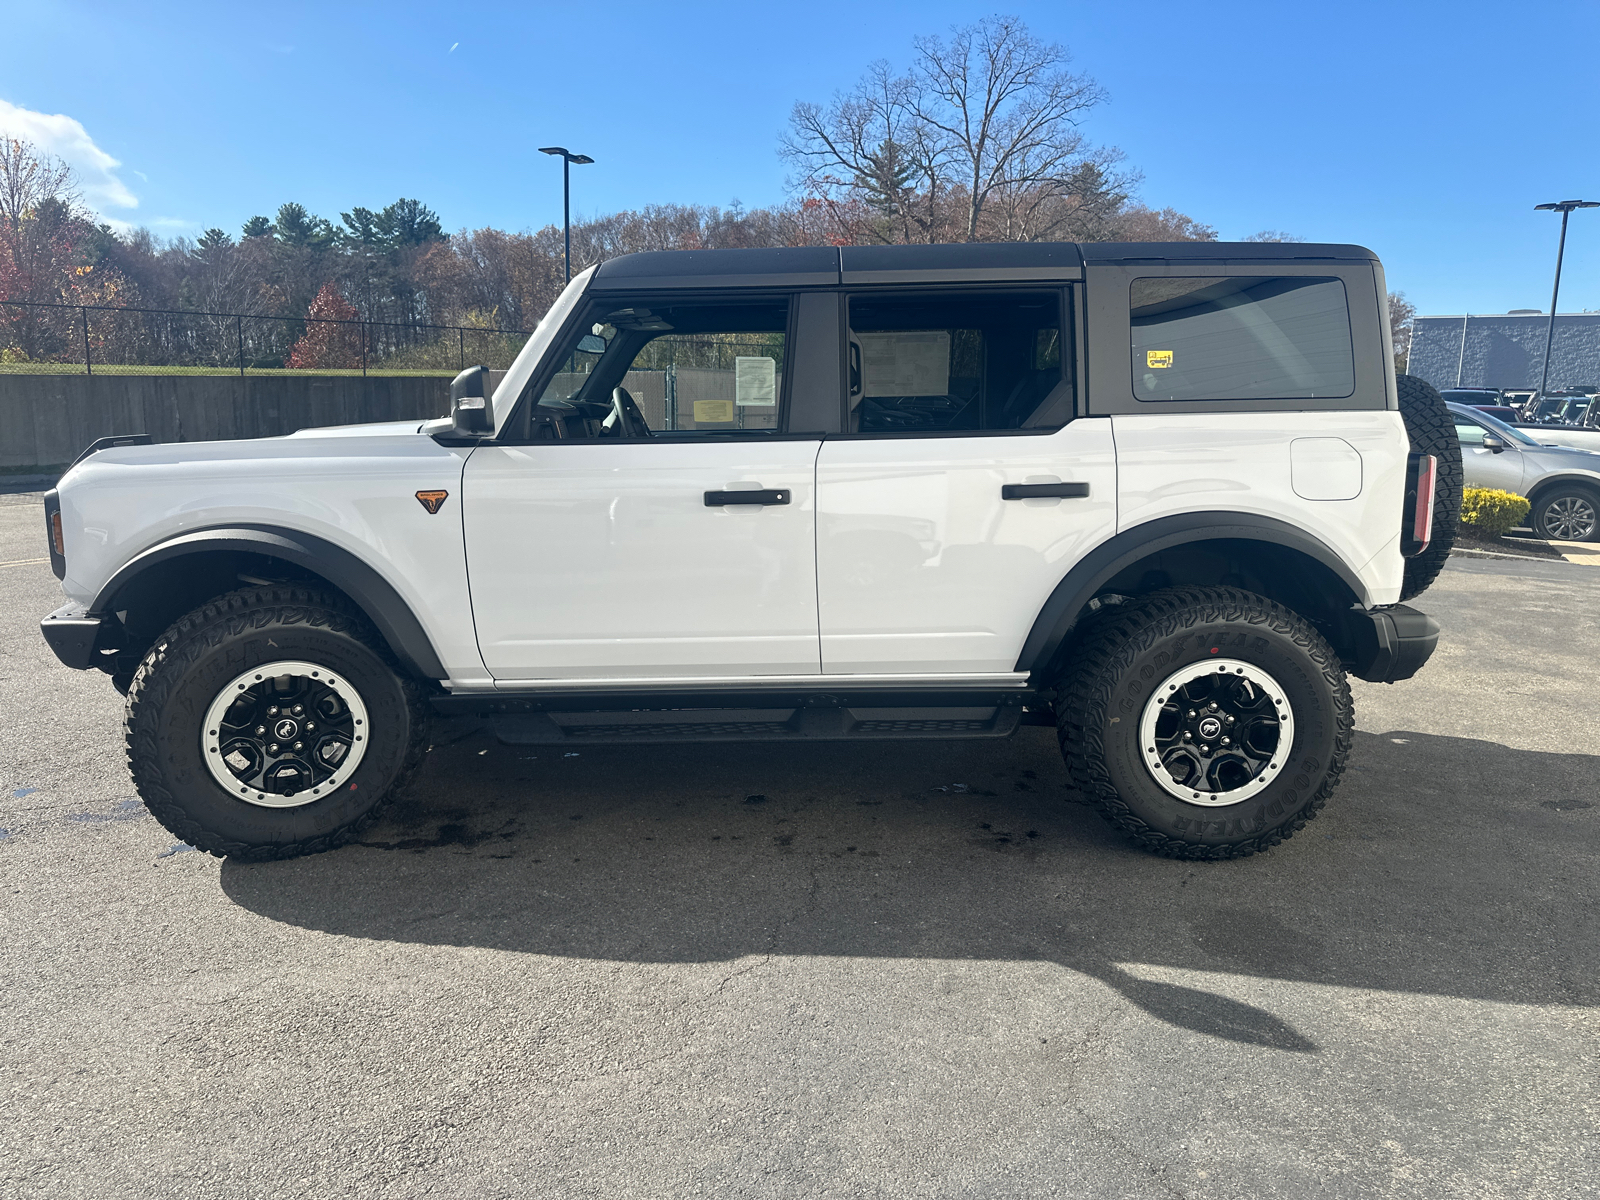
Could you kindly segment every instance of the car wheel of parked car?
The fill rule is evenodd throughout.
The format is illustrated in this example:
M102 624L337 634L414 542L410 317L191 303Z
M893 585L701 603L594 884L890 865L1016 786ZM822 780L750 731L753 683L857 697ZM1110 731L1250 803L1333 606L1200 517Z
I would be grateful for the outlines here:
M1453 544L1459 519L1464 478L1462 456L1453 418L1438 390L1418 377L1404 374L1397 376L1399 408L1413 453L1436 456L1437 464L1432 541L1422 554L1406 559L1400 600L1405 601L1420 595L1434 581L1448 557ZM1402 514L1403 522L1412 519L1409 509Z
M178 839L218 855L264 860L317 852L346 843L368 824L414 769L426 748L426 712L418 686L397 673L378 635L359 612L335 595L300 587L274 586L237 591L211 601L175 622L157 641L138 668L128 693L125 722L126 751L136 787L152 814Z
M1600 492L1577 485L1558 485L1551 490L1542 493L1533 507L1532 526L1537 536L1550 540L1573 541L1600 541Z
M1353 737L1353 708L1340 658L1310 623L1263 597L1231 588L1174 588L1128 603L1085 636L1059 689L1058 734L1073 783L1107 820L1146 850L1172 858L1221 859L1247 856L1285 840L1317 815L1342 774Z

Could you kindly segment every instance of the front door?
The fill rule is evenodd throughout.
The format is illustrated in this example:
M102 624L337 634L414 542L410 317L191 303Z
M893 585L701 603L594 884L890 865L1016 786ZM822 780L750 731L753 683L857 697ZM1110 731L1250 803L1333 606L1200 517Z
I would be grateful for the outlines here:
M815 675L820 671L816 612L814 470L821 437L785 434L787 300L716 306L687 303L646 305L617 298L594 309L560 374L547 385L535 428L561 435L477 448L465 466L463 514L474 617L481 654L497 682L704 679Z
M1072 323L1063 319L1064 293L1051 291L862 294L849 299L849 432L825 442L818 460L818 585L824 674L1001 675L1013 672L1026 635L1057 582L1088 549L1114 533L1116 504L1115 454L1108 420L1073 417Z
M1520 450L1515 442L1462 414L1452 411L1457 437L1461 447L1465 486L1500 490L1522 494L1524 467ZM1485 435L1492 432L1508 445L1505 449L1491 450L1484 445Z

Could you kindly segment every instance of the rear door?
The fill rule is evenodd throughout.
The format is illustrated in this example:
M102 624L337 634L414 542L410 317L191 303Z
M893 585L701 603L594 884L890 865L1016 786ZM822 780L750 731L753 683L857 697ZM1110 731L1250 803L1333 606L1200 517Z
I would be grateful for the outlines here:
M826 439L817 464L819 622L823 673L933 676L1010 675L1033 622L1055 585L1085 551L1114 532L1116 479L1109 420L1073 420L1076 347L1067 291L1055 288L935 291L908 289L862 291L848 297L848 420L846 433Z

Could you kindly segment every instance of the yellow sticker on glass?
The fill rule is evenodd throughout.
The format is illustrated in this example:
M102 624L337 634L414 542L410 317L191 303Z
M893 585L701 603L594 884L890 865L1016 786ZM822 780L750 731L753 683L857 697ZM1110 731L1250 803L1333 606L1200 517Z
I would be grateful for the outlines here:
M1173 351L1167 350L1149 350L1147 354L1147 367L1152 368L1168 368L1172 366L1173 358Z
M693 402L693 418L696 424L728 423L735 420L734 402L730 400L698 400Z

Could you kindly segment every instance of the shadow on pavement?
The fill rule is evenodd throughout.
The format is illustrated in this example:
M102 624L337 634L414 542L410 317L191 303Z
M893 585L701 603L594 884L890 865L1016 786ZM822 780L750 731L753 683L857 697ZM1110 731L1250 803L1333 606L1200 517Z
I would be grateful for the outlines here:
M1515 751L1493 743L1410 733L1360 734L1350 770L1326 813L1283 847L1248 860L1214 864L1165 861L1130 849L1067 786L1050 731L1031 729L1004 743L890 743L826 746L593 747L577 755L499 746L474 725L444 732L413 790L360 847L278 864L224 863L221 884L234 903L280 923L352 937L634 963L708 962L761 954L1052 962L1102 981L1145 1012L1191 1032L1267 1047L1313 1053L1318 1048L1278 1017L1235 999L1140 977L1143 966L1517 1003L1594 1005L1600 998L1600 932L1596 919L1596 757Z

